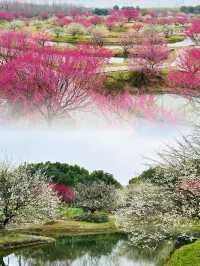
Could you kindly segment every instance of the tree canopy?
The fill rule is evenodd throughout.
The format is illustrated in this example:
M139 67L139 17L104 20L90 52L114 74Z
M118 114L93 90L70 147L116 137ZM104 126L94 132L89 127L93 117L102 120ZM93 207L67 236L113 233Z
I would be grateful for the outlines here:
M55 162L56 163L49 162L41 163L31 164L27 165L31 170L33 172L40 170L45 172L47 176L47 177L52 178L53 183L63 184L67 186L75 187L78 184L90 184L94 182L100 183L103 182L108 185L112 185L116 187L117 188L121 187L121 184L114 178L112 174L107 173L101 170L97 170L90 173L89 171L84 168L77 165L70 165L65 163Z

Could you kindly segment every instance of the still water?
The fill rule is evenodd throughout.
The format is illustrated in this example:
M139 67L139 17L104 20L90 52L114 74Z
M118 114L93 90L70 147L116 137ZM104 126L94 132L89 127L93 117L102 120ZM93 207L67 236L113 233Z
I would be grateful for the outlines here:
M2 254L0 265L13 266L160 266L169 254L173 247L172 243L165 243L160 249L153 253L141 251L130 246L124 236L115 234L113 235L105 235L81 237L67 238L58 239L56 243L36 248L28 248L12 252L4 256Z

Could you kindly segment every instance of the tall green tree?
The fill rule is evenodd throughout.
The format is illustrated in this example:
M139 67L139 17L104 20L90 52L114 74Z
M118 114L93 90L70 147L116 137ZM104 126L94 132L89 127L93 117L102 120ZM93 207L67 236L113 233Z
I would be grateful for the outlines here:
M91 173L87 170L84 168L77 165L70 165L65 163L55 162L56 163L46 162L44 163L40 162L42 163L30 164L29 163L28 167L32 172L33 173L39 170L43 172L48 176L46 177L52 178L52 182L60 184L65 184L63 185L74 187L78 184L93 184L91 183L96 182L98 183L103 182L108 185L112 185L116 187L116 188L120 188L121 184L115 179L113 175L105 172L101 170L95 171Z

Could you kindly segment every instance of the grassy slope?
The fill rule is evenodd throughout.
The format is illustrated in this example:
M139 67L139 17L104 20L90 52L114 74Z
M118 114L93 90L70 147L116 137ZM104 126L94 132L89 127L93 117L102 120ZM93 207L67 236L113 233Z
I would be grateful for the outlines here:
M16 229L17 231L18 232L34 234L39 235L56 237L67 236L85 235L104 234L114 233L118 231L113 220L108 221L110 222L104 223L94 223L82 222L70 220L61 220L50 224L28 225L22 228Z
M181 248L176 250L173 254L169 260L165 265L166 266L200 266L200 240L192 244L184 246Z

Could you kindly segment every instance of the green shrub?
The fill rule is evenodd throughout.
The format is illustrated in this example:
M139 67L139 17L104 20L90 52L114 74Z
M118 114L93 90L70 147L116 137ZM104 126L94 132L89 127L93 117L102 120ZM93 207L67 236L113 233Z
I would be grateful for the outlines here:
M52 220L47 222L46 221L45 225L53 225L57 223L57 221Z
M122 80L115 79L112 77L108 77L104 82L104 86L107 92L113 95L117 95L118 93L123 91L125 84L126 83Z
M161 185L165 183L165 180L163 180L163 172L161 167L157 166L158 167L151 167L146 170L145 170L137 177L135 177L130 180L129 179L129 184L134 184L140 182L147 182L158 185Z
M94 213L89 212L82 215L79 215L73 218L77 221L81 221L95 223L103 223L108 222L109 219L107 214L103 212L100 212Z
M129 83L130 81L130 72L128 71L115 71L117 72L113 72L107 73L107 77L105 81L104 82L104 87L106 91L112 95L116 95L123 91L125 87L125 85Z
M148 79L147 75L143 72L139 72L136 71L132 72L130 74L130 85L132 85L134 87L138 87L138 88L148 85L149 82Z
M66 217L73 218L77 216L85 215L84 214L84 210L81 208L69 208L63 207L61 210L61 215Z
M153 76L153 74L137 71L117 71L115 72L107 73L107 77L105 81L104 82L104 87L106 91L112 95L116 95L123 91L125 89L126 85L129 85L129 87L136 88L148 87L150 85L157 85L161 84L164 80L164 74L162 73Z
M112 32L119 32L119 33L127 31L127 27L123 25L116 25L112 27Z
M171 44L179 42L184 40L184 37L182 36L178 36L174 35L176 36L171 36L167 38L167 42L169 43L173 43Z
M91 40L90 36L84 35L78 35L74 36L68 35L64 35L66 36L54 36L52 39L52 41L59 42L63 42L75 44L78 43L86 43L91 42Z

